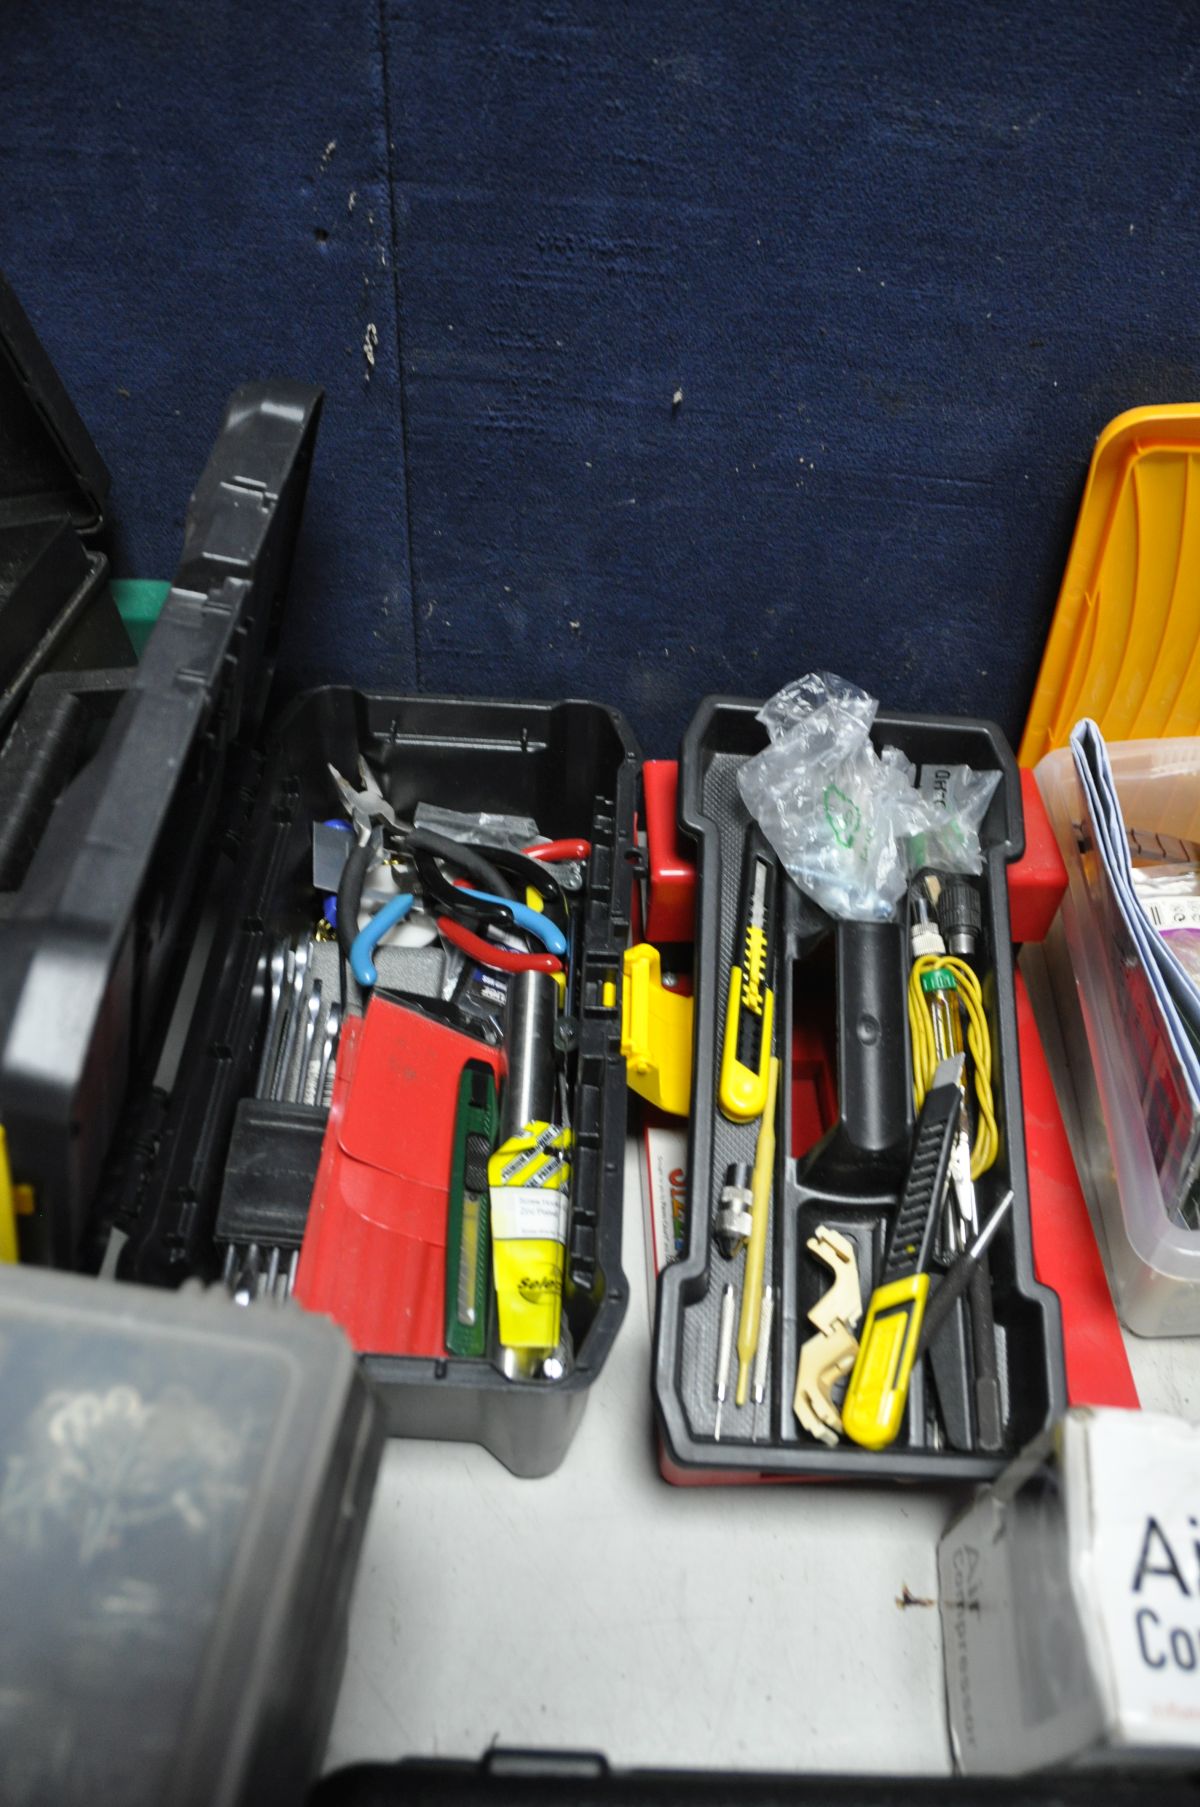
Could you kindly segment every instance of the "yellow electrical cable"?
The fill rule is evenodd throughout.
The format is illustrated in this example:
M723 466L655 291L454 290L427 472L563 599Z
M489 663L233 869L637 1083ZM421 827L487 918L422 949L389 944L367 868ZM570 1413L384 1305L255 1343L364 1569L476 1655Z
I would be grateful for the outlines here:
M919 1114L938 1064L932 1014L921 984L925 974L935 971L949 972L968 1019L967 1043L971 1055L976 1106L976 1133L971 1156L971 1179L976 1180L994 1164L999 1150L999 1134L995 1116L992 1091L992 1054L990 1034L980 984L975 972L963 961L948 955L928 954L913 960L908 981L908 1009L912 1049L914 1100Z

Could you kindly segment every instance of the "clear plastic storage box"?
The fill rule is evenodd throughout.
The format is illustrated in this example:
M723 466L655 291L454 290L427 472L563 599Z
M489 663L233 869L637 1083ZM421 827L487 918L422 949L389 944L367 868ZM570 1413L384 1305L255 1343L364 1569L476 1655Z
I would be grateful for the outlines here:
M1096 881L1096 863L1085 824L1082 792L1069 748L1048 754L1035 769L1038 784L1066 864L1069 882L1058 917L1045 945L1046 969L1061 1032L1061 1047L1048 1037L1047 1049L1080 1177L1098 1230L1118 1315L1128 1328L1146 1337L1200 1332L1200 1231L1186 1227L1163 1188L1150 1127L1156 1116L1190 1110L1153 1056L1152 1032L1129 978L1135 973ZM1164 835L1200 842L1200 738L1113 743L1108 749L1125 825L1143 836Z
M300 1802L320 1759L343 1668L349 1597L383 1443L379 1412L347 1340L329 1323L290 1306L243 1311L216 1289L171 1292L8 1265L0 1268L0 1797L6 1807L234 1806Z

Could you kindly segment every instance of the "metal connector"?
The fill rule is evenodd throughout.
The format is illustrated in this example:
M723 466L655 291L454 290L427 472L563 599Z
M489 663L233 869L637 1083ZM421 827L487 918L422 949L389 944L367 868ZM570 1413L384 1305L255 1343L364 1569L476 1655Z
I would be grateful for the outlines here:
M748 1162L735 1162L728 1167L714 1222L714 1238L721 1253L726 1259L733 1259L749 1240L752 1220L752 1168Z

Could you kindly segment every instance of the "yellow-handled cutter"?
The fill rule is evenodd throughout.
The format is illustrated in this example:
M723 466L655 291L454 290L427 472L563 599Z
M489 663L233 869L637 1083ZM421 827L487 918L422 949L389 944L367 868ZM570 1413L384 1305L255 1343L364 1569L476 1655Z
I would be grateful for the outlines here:
M890 1445L899 1433L906 1405L910 1378L918 1350L929 1287L928 1265L938 1216L944 1198L961 1104L960 1083L964 1057L960 1052L939 1064L921 1111L908 1175L879 1281L871 1297L852 1374L841 1411L845 1433L857 1444L876 1451Z
M734 1121L752 1121L763 1114L766 1101L773 1032L774 998L773 983L778 877L775 855L758 826L753 824L746 837L728 997L718 1095L722 1112Z

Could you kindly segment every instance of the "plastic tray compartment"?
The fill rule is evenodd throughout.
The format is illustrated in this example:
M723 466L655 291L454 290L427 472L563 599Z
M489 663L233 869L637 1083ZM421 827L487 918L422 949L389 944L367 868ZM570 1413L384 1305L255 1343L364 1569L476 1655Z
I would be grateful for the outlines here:
M360 749L373 764L401 820L422 800L458 809L530 814L551 837L586 835L593 843L569 1010L567 1069L576 1139L565 1306L577 1354L573 1371L557 1382L512 1383L483 1359L363 1355L367 1370L379 1389L388 1434L479 1442L520 1475L546 1474L561 1461L623 1317L628 1294L620 1262L626 1094L619 1016L621 957L629 932L637 753L620 716L589 702L513 703L377 695L326 687L297 699L270 732L271 752L246 824L225 850L211 884L221 917L164 1119L138 1137L161 1151L151 1172L137 1176L140 1222L120 1271L159 1282L216 1268L213 1235L236 1106L253 1092L264 1023L264 957L279 937L311 929L320 910L311 883L311 824L339 809L327 764L352 774Z
M1095 1220L1118 1315L1128 1328L1146 1337L1200 1332L1200 1233L1181 1224L1167 1208L1147 1125L1142 1086L1135 1069L1126 1017L1130 999L1118 999L1106 950L1112 943L1101 905L1088 882L1088 862L1080 846L1084 804L1069 748L1045 756L1035 773L1068 870L1068 887L1045 951L1066 1057L1054 1073L1079 1173ZM1200 740L1182 738L1111 744L1109 755L1125 822L1140 831L1200 839Z
M1062 1411L1065 1394L1058 1301L1033 1275L1005 867L1024 846L1019 784L1014 760L998 728L983 722L879 713L874 732L876 745L896 744L918 765L963 763L1004 773L985 822L984 929L995 977L985 988L992 1040L1001 1155L977 1188L982 1217L1011 1184L1015 1205L991 1246L991 1262L1004 1421L1004 1452L995 1454L928 1445L921 1396L929 1362L917 1367L904 1427L895 1445L877 1454L844 1440L829 1448L805 1434L791 1410L799 1345L812 1331L805 1314L829 1284L828 1271L807 1252L805 1241L822 1222L848 1236L857 1250L864 1305L905 1173L913 1115L905 1001L908 957L902 925L834 924L789 882L782 884L782 969L777 994L776 1050L783 1058L774 1196L766 1278L777 1290L768 1392L753 1439L753 1408L725 1405L720 1442L714 1440L716 1351L720 1296L725 1280L742 1278L712 1245L711 1224L729 1162L751 1159L758 1127L727 1121L715 1101L746 815L736 783L737 767L766 742L754 702L712 698L702 704L683 741L679 819L696 844L699 888L695 1030L687 1237L684 1254L660 1279L653 1378L667 1473L680 1480L770 1477L952 1481L983 1480ZM813 1148L808 1052L824 1012L837 1080L827 1128Z

